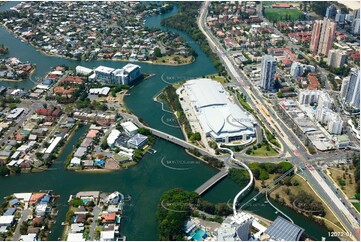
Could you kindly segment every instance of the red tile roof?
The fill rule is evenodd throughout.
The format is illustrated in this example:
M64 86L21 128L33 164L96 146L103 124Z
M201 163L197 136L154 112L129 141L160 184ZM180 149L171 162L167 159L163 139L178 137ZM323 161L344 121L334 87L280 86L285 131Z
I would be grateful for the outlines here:
M73 93L77 90L74 88L64 89L63 87L59 86L58 86L54 88L54 92L55 94L64 95L68 95Z
M34 204L40 201L40 199L44 197L46 193L33 193L30 198L29 204L30 202L30 204Z
M71 83L82 84L84 81L78 76L69 76L65 78L62 82L63 83Z
M86 137L89 138L95 138L97 135L99 131L97 130L90 130L87 135Z
M61 110L60 109L50 110L52 109L38 108L40 109L36 109L35 112L39 115L48 116L52 116L56 117L60 115L61 114Z
M307 88L307 89L312 90L316 90L320 88L321 86L318 80L317 75L316 73L309 73L308 76L307 76L310 83L308 87Z
M115 221L116 215L116 213L104 213L106 214L102 214L103 223L104 222L111 222Z
M283 3L277 3L279 4L274 4L273 3L272 8L289 8L293 6L293 5Z

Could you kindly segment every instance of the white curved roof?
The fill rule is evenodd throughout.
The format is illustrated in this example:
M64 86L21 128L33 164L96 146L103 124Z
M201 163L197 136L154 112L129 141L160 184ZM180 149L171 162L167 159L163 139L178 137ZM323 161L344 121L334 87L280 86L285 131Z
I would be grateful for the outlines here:
M196 79L187 81L184 85L184 88L190 99L195 112L204 132L209 133L214 137L221 138L233 136L241 136L244 134L250 134L254 133L253 126L254 118L245 112L238 106L230 101L228 94L221 84L210 79L203 79Z
M197 108L201 108L206 106L215 105L224 105L226 104L226 100L224 96L225 95L220 95L225 92L224 91L223 87L217 82L213 81L209 79L194 79L196 80L191 80L186 82L185 86L191 99L194 103Z
M203 112L205 120L206 120L207 124L210 128L212 130L216 133L221 132L222 128L224 127L225 121L223 115L219 115L220 110L219 108L209 107L208 108L204 108Z

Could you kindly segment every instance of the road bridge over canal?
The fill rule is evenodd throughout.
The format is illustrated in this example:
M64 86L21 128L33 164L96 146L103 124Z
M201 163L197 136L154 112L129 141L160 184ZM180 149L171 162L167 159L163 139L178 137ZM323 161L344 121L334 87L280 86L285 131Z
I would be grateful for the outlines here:
M224 168L221 170L216 174L200 186L194 191L198 194L201 195L207 191L210 188L222 179L228 175L228 169Z

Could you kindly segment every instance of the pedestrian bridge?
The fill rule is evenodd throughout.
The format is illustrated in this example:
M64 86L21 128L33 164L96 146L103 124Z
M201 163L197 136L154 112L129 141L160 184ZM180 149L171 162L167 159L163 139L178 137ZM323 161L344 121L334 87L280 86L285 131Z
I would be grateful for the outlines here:
M222 179L228 175L228 169L224 168L221 170L216 174L200 186L194 191L198 194L201 195L207 191L210 188Z

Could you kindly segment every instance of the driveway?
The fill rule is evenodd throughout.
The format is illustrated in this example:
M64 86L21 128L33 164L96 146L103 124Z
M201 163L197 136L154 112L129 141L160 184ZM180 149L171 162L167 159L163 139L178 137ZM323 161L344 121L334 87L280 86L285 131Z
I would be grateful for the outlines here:
M19 220L18 221L14 234L13 239L15 241L19 241L21 235L20 232L20 226L22 225L23 221L26 221L28 217L32 212L32 210L30 209L26 209L24 210L23 210L22 214Z
M97 221L98 217L102 210L97 205L95 208L94 206L93 215L94 215L92 224L91 225L89 233L89 239L90 241L94 241L95 240L94 237L94 233L97 226Z

